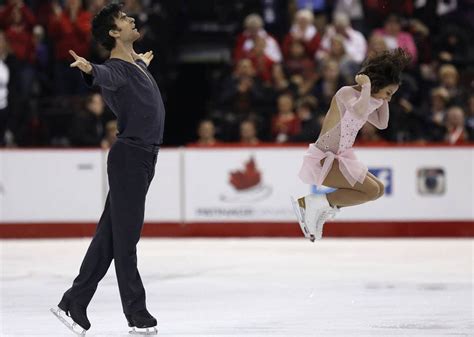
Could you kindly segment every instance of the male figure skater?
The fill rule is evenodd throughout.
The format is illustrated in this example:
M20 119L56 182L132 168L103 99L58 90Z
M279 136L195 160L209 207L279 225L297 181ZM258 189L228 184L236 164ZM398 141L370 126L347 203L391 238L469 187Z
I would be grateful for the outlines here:
M75 332L74 327L79 326L83 329L82 334L91 327L86 314L86 309L92 298L99 282L106 273L113 258L115 267L124 314L133 332L138 332L135 328L146 328L146 333L156 333L156 320L147 310L145 300L145 291L137 267L136 246L139 240L144 220L145 196L153 177L159 146L162 142L165 112L159 88L147 68L153 57L153 53L135 54L133 44L140 36L134 24L134 19L122 12L120 5L110 4L102 9L92 21L92 30L94 38L110 51L110 58L101 65L92 64L72 51L69 51L76 61L70 65L81 70L88 85L97 85L101 87L104 100L118 118L118 132L117 140L110 150L107 163L108 180L110 188L103 213L97 226L96 232L82 263L79 274L74 281L72 287L66 291L57 308L51 310L59 319ZM74 321L71 325L64 317L64 313Z

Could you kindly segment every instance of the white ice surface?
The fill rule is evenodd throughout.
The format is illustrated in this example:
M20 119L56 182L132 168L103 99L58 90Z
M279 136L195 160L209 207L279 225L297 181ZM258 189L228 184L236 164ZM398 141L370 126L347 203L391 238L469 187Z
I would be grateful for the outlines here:
M150 312L158 318L159 336L316 336L320 337L331 336L409 336L474 336L473 309L473 254L474 240L460 239L426 240L370 240L324 239L314 244L302 239L142 239L139 245L139 267L147 292L147 304ZM48 310L57 304L62 294L73 282L90 239L70 239L66 240L0 240L0 296L0 336L74 336ZM112 265L107 275L101 283L88 311L92 326L86 336L128 336L128 329L121 308L114 270Z

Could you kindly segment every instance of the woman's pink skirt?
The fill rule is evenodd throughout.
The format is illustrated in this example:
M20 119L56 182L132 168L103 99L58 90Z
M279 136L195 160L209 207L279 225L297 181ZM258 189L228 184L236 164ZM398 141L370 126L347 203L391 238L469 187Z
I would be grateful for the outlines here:
M360 162L356 157L352 148L347 149L337 154L329 151L324 152L318 148L313 144L309 144L309 148L304 157L302 168L300 169L299 176L302 181L306 183L321 186L329 172L335 159L337 159L339 163L339 169L351 186L355 186L356 182L363 183L368 171L367 166ZM326 158L323 165L321 165L321 160L325 159Z

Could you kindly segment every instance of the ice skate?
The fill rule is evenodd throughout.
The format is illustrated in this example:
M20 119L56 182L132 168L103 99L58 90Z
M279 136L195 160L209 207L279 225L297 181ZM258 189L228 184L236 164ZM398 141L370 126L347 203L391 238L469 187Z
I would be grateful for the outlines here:
M85 336L86 331L90 328L91 325L87 317L86 308L82 306L71 301L64 296L57 308L51 308L50 310L62 323L68 327L71 331L80 336Z
M310 239L311 243L315 240L314 235L311 234L305 222L305 207L304 198L299 198L301 199L296 200L292 197L291 196L291 200L294 212L298 220L301 229L305 237Z
M50 311L69 329L75 334L79 336L85 336L86 334L86 329L85 329L74 321L66 312L61 309L62 308L56 307L58 308L51 308Z
M133 329L128 333L136 335L155 335L159 332L156 327L158 321L145 309L140 311L133 314L126 315L129 327Z
M309 232L313 235L314 239L321 239L323 230L324 223L328 220L334 218L337 212L337 208L331 207L327 199L326 195L317 195L311 194L304 197L305 209L305 222Z
M316 240L318 240L322 239L323 229L325 222L329 220L333 219L339 210L335 207L328 207L324 206L320 211L320 214L318 219L316 223L315 222L314 233L313 231Z

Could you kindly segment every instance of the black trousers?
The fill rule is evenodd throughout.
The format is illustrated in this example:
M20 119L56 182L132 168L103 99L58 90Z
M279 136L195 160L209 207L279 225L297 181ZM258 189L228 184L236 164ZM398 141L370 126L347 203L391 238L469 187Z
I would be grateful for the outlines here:
M157 158L157 154L117 141L112 147L108 155L107 166L109 189L104 210L100 219L94 236L81 265L79 274L74 281L72 287L64 293L62 302L67 308L67 303L72 301L85 307L89 304L97 288L99 281L105 276L113 258L124 314L131 314L146 308L145 297L145 292L137 266L136 246L140 238L144 220L145 198L150 184L153 178Z

